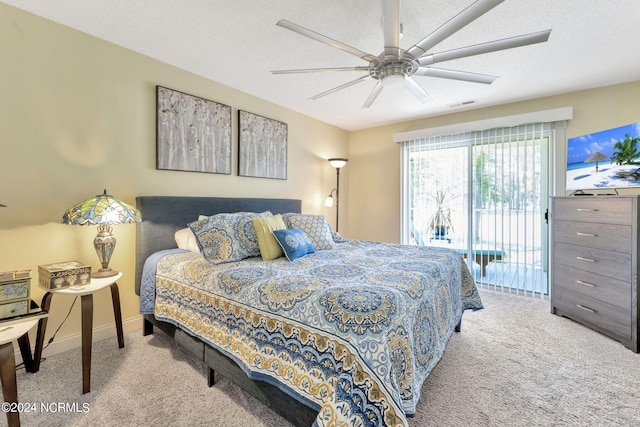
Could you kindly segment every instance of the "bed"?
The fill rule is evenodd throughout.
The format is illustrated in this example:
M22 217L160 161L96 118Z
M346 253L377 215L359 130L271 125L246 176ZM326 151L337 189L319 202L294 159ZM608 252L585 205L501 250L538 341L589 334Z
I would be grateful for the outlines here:
M143 196L136 199L143 221L137 225L136 254L136 294L140 294L145 336L157 326L209 366L209 385L213 385L216 373L228 378L297 426L319 425L407 426L407 417L415 413L423 381L439 361L452 334L459 331L463 310L483 308L477 290L461 256L455 250L349 240L342 239L331 231L329 236L320 216L301 215L301 201L289 199ZM174 233L191 223L197 237L201 237L195 224L238 212L269 218L281 214L290 228L300 228L311 249L308 254L292 261L285 256L267 260L255 255L220 263L210 256L221 247L200 246L202 253L192 250L177 249Z

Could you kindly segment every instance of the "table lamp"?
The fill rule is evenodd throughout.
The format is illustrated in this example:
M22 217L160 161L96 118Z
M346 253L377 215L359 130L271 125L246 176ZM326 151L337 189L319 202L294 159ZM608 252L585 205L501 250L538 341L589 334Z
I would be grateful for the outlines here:
M106 188L103 194L93 197L71 207L62 215L62 223L72 225L98 225L98 233L94 241L94 246L101 264L102 268L92 274L92 277L109 277L118 274L118 271L114 270L109 267L109 263L116 244L116 239L112 232L112 225L126 223L141 222L141 217L140 212L135 208L107 194Z

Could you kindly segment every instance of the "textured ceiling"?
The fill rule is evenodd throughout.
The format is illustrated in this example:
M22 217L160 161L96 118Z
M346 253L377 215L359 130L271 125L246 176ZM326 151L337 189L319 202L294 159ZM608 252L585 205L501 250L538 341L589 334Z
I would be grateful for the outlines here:
M11 5L299 112L347 130L356 130L402 121L632 81L640 80L640 8L636 0L507 0L436 46L431 52L436 52L552 28L549 42L441 63L440 67L500 76L492 85L416 76L417 82L434 100L422 105L403 87L385 88L369 110L360 108L376 83L371 79L314 101L310 97L360 77L361 73L343 72L285 75L271 75L270 70L368 65L364 60L274 25L280 18L288 20L374 55L379 55L383 49L381 0L225 0L1 0ZM401 0L401 20L404 32L400 48L410 47L471 4L473 0Z

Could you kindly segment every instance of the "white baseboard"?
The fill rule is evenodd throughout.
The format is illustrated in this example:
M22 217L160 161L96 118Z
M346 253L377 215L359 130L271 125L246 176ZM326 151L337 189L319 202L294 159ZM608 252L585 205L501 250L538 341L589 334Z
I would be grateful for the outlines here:
M77 348L80 348L82 344L82 338L81 334L77 334L54 340L43 352L42 357L45 358ZM92 338L92 342L96 342L110 338L114 338L117 336L115 324L106 326L93 329ZM136 330L141 330L142 326L142 315L129 320L123 321L123 332L125 335ZM22 363L22 359L18 345L14 346L16 350L15 354L16 364ZM31 350L33 355L35 344L35 340L31 340Z

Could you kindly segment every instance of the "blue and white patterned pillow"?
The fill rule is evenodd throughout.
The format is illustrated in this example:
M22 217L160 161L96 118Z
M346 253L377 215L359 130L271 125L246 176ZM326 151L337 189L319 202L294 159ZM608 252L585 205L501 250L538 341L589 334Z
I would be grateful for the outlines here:
M302 229L293 229L275 230L272 232L278 243L289 261L293 261L306 255L315 252L312 242Z
M207 260L218 263L237 261L250 257L260 256L255 228L252 222L253 218L271 216L271 212L255 213L246 212L218 214L187 224L196 237L200 249L203 255Z
M302 214L294 213L289 213L281 215L289 228L298 228L303 230L308 236L316 250L321 250L332 249L335 245L332 229L325 216L321 215Z

